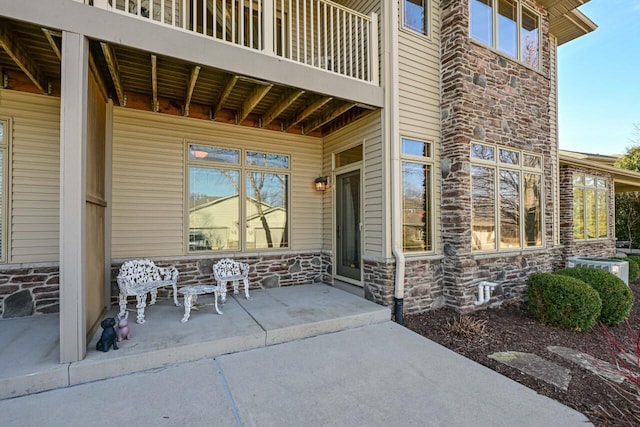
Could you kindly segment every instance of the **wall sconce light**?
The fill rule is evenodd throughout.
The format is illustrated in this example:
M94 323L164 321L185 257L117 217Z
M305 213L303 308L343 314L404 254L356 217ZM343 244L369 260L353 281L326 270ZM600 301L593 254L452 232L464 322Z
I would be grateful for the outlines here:
M319 177L314 180L316 192L317 191L325 191L328 187L328 181L327 177Z

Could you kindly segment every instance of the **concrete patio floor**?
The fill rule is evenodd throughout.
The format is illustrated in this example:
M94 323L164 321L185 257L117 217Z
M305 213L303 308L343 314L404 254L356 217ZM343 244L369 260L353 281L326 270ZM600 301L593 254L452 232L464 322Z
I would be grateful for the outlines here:
M220 306L224 315L216 315L213 306L213 297L209 295L201 296L197 303L206 305L197 311L193 310L189 322L181 323L184 309L164 300L146 308L146 324L135 324L135 309L129 304L131 340L120 342L119 349L104 353L94 349L102 331L100 327L89 343L85 359L79 362L59 364L59 315L41 315L0 321L0 399L8 398L115 377L189 361L263 347L390 320L389 309L324 284L314 284L255 291L251 292L251 300L245 300L242 295L228 297L227 303ZM118 308L114 306L105 317L115 317Z

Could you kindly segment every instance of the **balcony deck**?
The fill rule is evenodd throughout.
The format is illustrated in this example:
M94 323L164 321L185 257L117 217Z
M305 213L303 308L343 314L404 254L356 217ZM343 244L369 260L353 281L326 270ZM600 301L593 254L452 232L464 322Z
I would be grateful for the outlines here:
M267 55L274 55L282 59L299 63L377 85L378 81L378 26L376 13L365 15L328 0L93 0L93 6L146 21L255 50Z
M298 0L298 6L277 0L273 4L273 19L263 20L268 8L261 2L257 12L255 6L226 0L217 6L232 4L229 20L213 21L213 3L200 0L188 2L196 13L190 14L191 28L179 19L179 14L162 13L162 9L143 9L144 0L139 4L131 0L118 0L114 3L94 1L92 6L79 1L49 0L47 5L59 12L53 15L42 8L40 2L15 2L0 0L3 19L0 28L5 39L12 42L0 49L0 66L4 73L4 88L59 96L60 90L60 68L62 61L62 38L65 31L82 34L88 37L92 69L107 96L120 106L272 130L322 137L380 108L384 104L383 89L375 82L378 68L377 40L372 19L360 20L362 14L343 15L344 8L322 3L304 6L304 0ZM180 12L187 5L181 0L154 0L158 4ZM313 10L315 19L295 21L295 8ZM262 22L276 22L271 37L266 37L268 26ZM349 36L342 40L337 29L338 21ZM212 11L200 15L196 4L207 6ZM245 11L246 20L237 20L236 9ZM358 27L348 27L350 22L359 22ZM366 41L366 54L359 48ZM325 39L316 34L330 34ZM284 30L281 24L284 9Z

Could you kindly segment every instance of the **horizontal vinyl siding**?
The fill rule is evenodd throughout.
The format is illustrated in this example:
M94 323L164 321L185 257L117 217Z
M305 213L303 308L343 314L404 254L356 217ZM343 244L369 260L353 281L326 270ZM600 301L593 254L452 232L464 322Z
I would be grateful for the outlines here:
M10 239L7 246L7 263L56 262L59 258L59 180L60 98L4 90L0 90L0 116L12 119L12 139L10 143L10 167L11 173L8 194L10 198L10 212L8 223Z
M383 149L381 125L381 112L374 112L368 116L326 137L324 143L324 152L323 161L325 173L329 174L332 167L332 154L357 145L364 143L364 171L363 175L364 203L363 222L364 226L363 239L363 254L370 256L381 256L384 252L384 236L385 214L383 166ZM334 214L333 199L333 192L326 192L324 203L324 222L323 245L324 249L331 249L333 244L333 218Z
M441 132L440 127L440 54L439 50L440 26L440 1L431 0L430 27L430 34L429 38L421 36L407 29L399 30L399 107L400 115L399 122L400 137L409 137L432 143L434 164L433 179L433 199L432 214L434 218L434 248L438 252L441 240L438 209L441 205L440 162L439 157ZM402 21L402 12L399 17Z
M318 249L321 243L321 196L313 190L313 181L321 171L321 140L314 138L206 121L125 109L114 108L112 200L112 257L123 258L142 256L172 256L184 254L185 226L185 140L207 144L287 154L291 155L291 198L290 209L292 250Z

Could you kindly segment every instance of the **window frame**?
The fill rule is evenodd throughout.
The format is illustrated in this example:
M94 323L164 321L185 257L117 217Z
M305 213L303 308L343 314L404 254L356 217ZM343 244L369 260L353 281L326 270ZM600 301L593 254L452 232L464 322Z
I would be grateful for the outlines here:
M434 152L435 144L427 139L419 138L406 135L400 137L400 162L401 170L400 174L401 188L401 209L404 210L404 185L403 166L405 162L429 167L429 189L425 189L425 194L428 190L428 195L424 198L428 204L426 211L429 217L425 224L427 228L427 233L426 237L430 245L429 249L421 251L406 251L404 244L404 212L402 212L402 238L403 240L402 249L405 256L416 256L435 253L435 217L434 213L435 197L435 188L434 183L435 171ZM429 156L421 156L409 154L405 154L402 146L405 140L413 141L422 143L429 147Z
M483 41L472 36L472 21L471 17L472 11L472 2L476 0L468 0L469 13L468 32L470 40L488 48L500 55L517 62L522 65L538 72L541 72L542 46L542 30L541 26L542 18L540 13L528 6L522 4L522 0L513 0L516 4L516 52L515 56L511 56L510 54L499 49L499 31L498 27L499 23L499 0L489 0L491 4L492 17L491 22L492 27L490 33L492 41L490 45ZM537 65L534 66L523 61L522 31L523 9L527 13L537 18L538 28L538 36Z
M472 211L471 218L471 250L473 254L518 251L530 251L544 249L546 245L545 231L546 221L544 209L545 192L544 179L544 155L537 153L506 146L475 141L470 142L470 186L471 204L474 205L473 192L473 179L472 168L475 166L487 168L493 170L493 195L494 205L493 218L495 247L487 249L475 249L473 243L474 217ZM519 247L502 247L501 242L501 205L502 198L501 187L501 171L517 172L519 176L519 192L517 201L519 206L519 223L518 227L519 237ZM526 174L540 176L540 193L539 198L540 220L540 245L531 246L527 244L526 236L525 179ZM474 146L480 146L492 149L493 153L492 159L486 159L474 157ZM501 151L517 153L517 164L502 162ZM525 156L539 159L539 167L525 165Z
M421 0L423 6L424 14L423 24L425 28L422 32L416 29L405 24L406 20L406 9L405 3L409 0L402 0L400 8L400 28L415 35L429 39L431 36L431 0Z
M589 242L606 240L610 238L609 230L610 226L609 209L611 202L609 195L610 186L606 178L584 172L574 172L572 175L572 217L573 229L572 234L574 241L583 242ZM583 238L576 237L575 221L576 217L575 206L575 192L576 188L582 190L582 228ZM587 190L593 190L594 194L595 211L592 213L595 220L595 237L588 237L587 226L588 228L587 219L589 214L587 203ZM605 200L605 208L604 217L606 222L605 227L605 235L601 237L600 232L599 215L600 211L599 202L599 195L604 194ZM593 185L587 183L587 179L592 178ZM603 182L603 186L599 186L599 182Z
M275 152L258 148L245 147L241 148L224 143L206 142L189 139L184 141L185 164L184 205L185 214L183 236L184 241L183 252L188 255L192 255L237 252L245 253L262 252L271 252L281 250L291 250L292 208L292 154L288 152ZM191 194L190 183L190 171L192 167L221 170L232 170L238 172L238 195L239 199L238 232L238 247L231 249L226 248L217 250L212 249L208 250L190 251L189 246L190 221L189 214L189 202ZM286 200L286 227L284 231L287 237L287 246L275 246L271 248L247 248L247 221L248 217L247 210L248 205L247 198L247 176L249 172L254 172L286 175L287 183L286 194L282 195ZM239 153L238 163L230 163L190 158L190 147L195 146L235 150ZM248 152L287 157L287 167L280 167L253 165L248 163L247 157Z
M0 187L2 193L0 196L0 204L2 211L0 215L0 262L7 262L9 259L7 253L9 246L8 242L9 230L9 201L8 192L10 175L8 170L9 166L9 160L12 137L12 120L7 117L0 117L0 122L3 126L3 136L0 142L0 152L2 152L1 167L2 167L1 176L2 181Z

